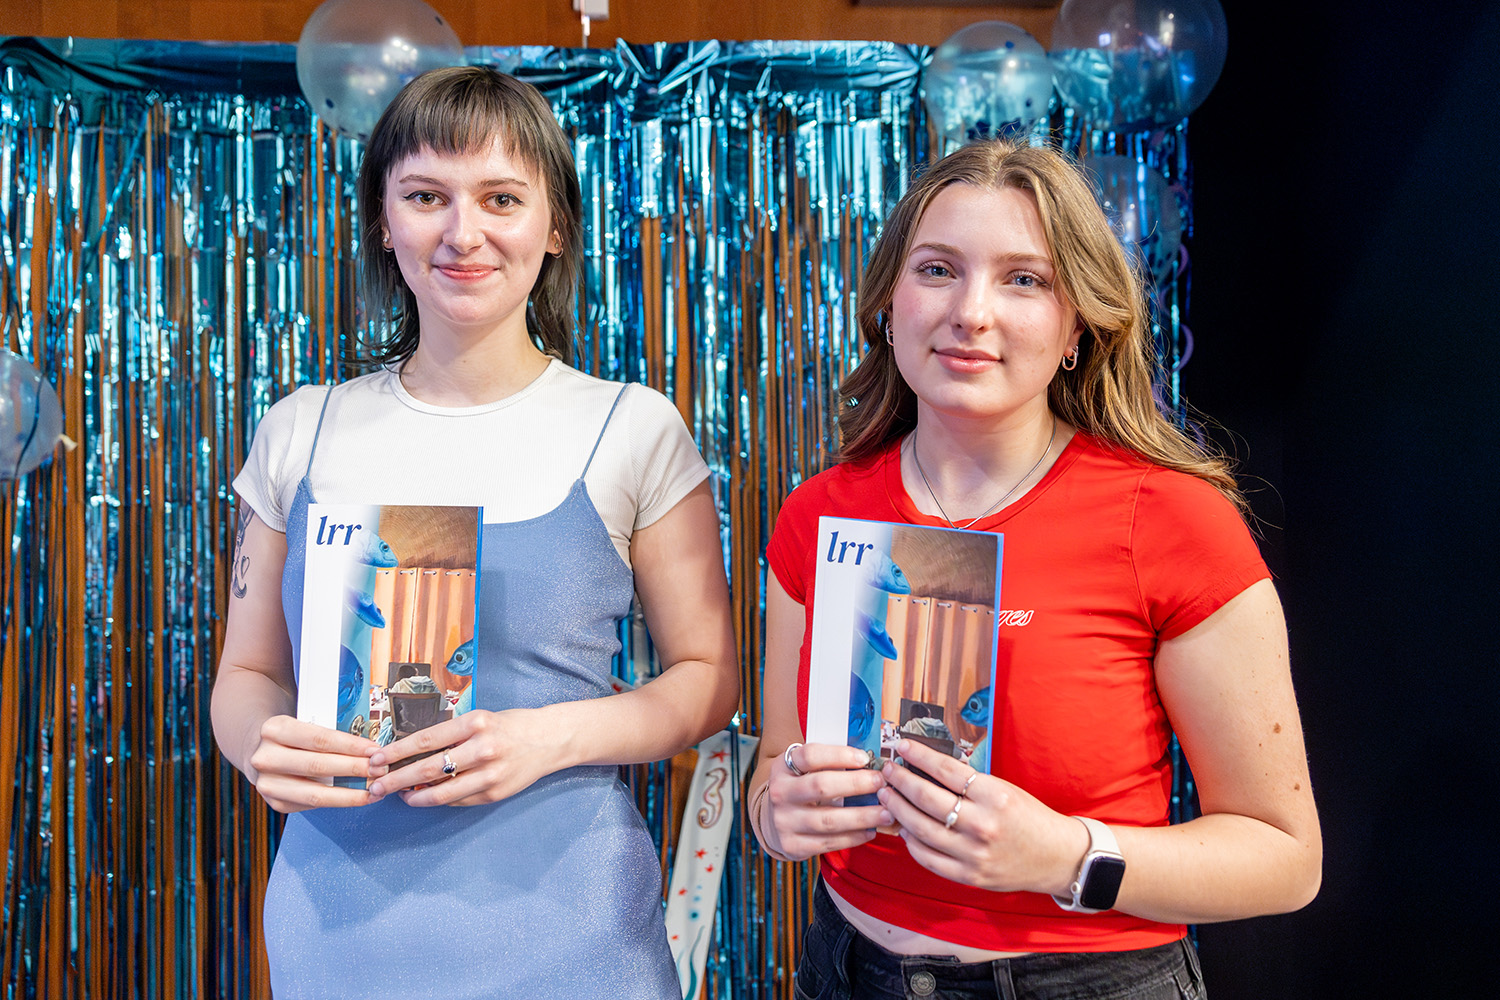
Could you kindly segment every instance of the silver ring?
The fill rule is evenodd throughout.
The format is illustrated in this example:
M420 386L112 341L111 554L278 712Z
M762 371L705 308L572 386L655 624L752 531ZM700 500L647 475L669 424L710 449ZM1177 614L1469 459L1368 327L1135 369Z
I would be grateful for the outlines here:
M802 743L792 743L786 749L783 755L784 762L788 770L795 776L803 776L805 773L793 762L792 755L793 750L802 746Z
M442 773L449 777L454 776L458 770L456 763L452 760L448 752L444 751L442 755L443 762Z
M979 773L976 769L966 780L958 795L960 799L964 799L970 786L979 775Z
M965 800L962 798L958 798L955 803L953 809L949 812L944 821L944 830L951 829L956 823Z

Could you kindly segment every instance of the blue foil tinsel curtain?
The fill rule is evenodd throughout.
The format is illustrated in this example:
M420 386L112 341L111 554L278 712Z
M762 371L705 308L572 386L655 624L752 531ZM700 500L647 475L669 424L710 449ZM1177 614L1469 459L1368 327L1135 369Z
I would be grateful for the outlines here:
M216 755L207 713L233 539L233 479L260 415L297 384L341 379L340 352L363 327L354 287L356 142L334 135L311 116L295 85L293 46L13 40L0 43L0 344L34 361L62 396L66 433L81 444L0 495L4 650L0 655L0 770L14 785L0 800L0 829L8 848L0 940L0 989L6 997L93 998L266 997L259 903L279 825L249 786ZM544 91L573 140L587 211L588 266L580 292L579 366L607 378L647 382L675 400L713 470L744 669L741 727L759 729L763 549L782 497L826 461L836 442L834 387L861 354L854 317L856 279L886 213L930 148L916 88L926 50L881 43L705 43L589 49L470 49L469 59L516 73ZM703 995L742 998L791 997L791 963L809 903L809 866L770 862L741 823L731 846ZM687 768L681 761L633 769L631 780L668 868ZM1182 129L1141 137L1086 135L1060 113L1053 122L1074 150L1132 152L1179 181L1187 168ZM1169 370L1179 363L1179 277L1158 290L1159 345ZM642 681L653 668L639 621L624 626L620 676Z

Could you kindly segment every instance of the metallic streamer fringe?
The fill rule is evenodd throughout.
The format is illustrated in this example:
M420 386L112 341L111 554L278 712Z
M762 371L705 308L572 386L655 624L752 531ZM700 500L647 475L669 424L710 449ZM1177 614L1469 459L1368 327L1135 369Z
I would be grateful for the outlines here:
M364 327L355 288L354 178L361 150L311 117L295 86L293 46L0 40L0 344L32 360L60 392L67 434L81 443L0 496L0 533L5 540L0 668L0 767L14 785L0 800L7 855L0 938L0 984L7 998L257 998L269 996L258 913L279 823L214 747L208 712L233 535L231 483L262 413L295 385L343 378L340 353ZM860 356L854 285L887 210L935 145L915 93L926 50L881 43L706 43L591 50L470 49L468 59L514 72L544 90L573 141L587 206L588 265L580 294L579 366L607 378L647 382L675 401L712 469L744 672L741 727L759 729L763 548L785 493L825 464L836 439L834 387ZM766 859L743 822L732 839L703 996L787 999L813 872ZM1071 150L1134 154L1186 187L1185 127L1143 135L1090 134L1059 109L1049 127ZM692 754L628 772L668 872ZM1187 281L1184 271L1157 292L1157 336L1174 405ZM650 645L639 619L623 623L619 675L638 682L653 672Z

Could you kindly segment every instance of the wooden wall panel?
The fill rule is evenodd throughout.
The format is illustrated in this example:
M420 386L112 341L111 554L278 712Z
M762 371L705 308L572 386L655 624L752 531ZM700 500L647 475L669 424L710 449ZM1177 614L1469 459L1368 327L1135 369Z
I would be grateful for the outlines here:
M729 2L722 0L611 0L611 18L593 25L592 45L612 45L619 36L636 43L714 39L852 39L937 44L964 25L983 20L1004 20L1022 26L1046 44L1057 3L1046 6L971 5L967 6L860 5L848 0L813 0ZM305 21L321 0L0 0L0 35L16 35L178 39L206 41L266 41L295 42ZM568 0L428 0L454 27L465 45L541 44L575 47L581 44L580 23Z

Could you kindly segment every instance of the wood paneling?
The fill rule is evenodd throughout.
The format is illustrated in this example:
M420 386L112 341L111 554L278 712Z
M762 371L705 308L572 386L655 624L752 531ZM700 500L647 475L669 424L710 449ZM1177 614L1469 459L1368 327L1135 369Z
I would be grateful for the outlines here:
M638 43L717 39L839 39L882 40L935 45L966 24L984 20L1003 20L1019 25L1046 43L1057 6L901 6L857 4L849 0L795 0L791 2L724 2L720 0L613 0L609 20L594 22L591 43L596 46L613 45L618 37ZM321 0L0 0L0 35L20 35L178 39L206 41L296 41L302 26ZM428 0L451 23L465 45L541 44L573 47L581 44L581 25L568 0L538 0L524 4L510 0Z

